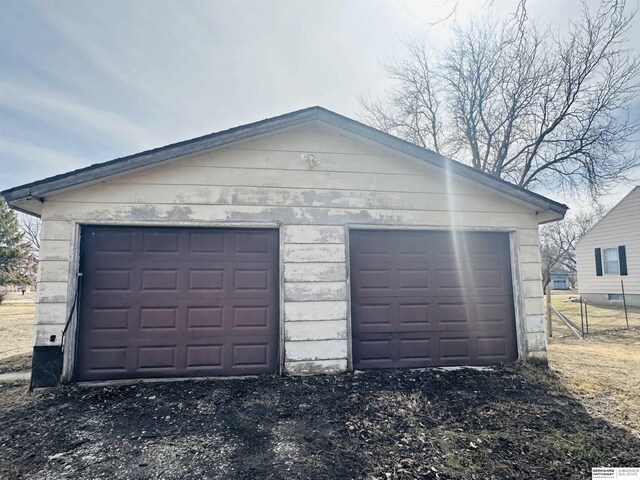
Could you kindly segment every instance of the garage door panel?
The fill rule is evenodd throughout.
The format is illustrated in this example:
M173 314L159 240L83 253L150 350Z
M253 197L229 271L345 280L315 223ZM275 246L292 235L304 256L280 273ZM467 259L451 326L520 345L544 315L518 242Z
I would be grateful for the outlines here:
M186 308L186 328L195 335L211 335L213 334L220 335L223 328L223 306L218 304L212 306L211 302L206 302L199 305L190 304Z
M139 313L139 307L131 306L123 302L120 305L107 303L103 306L93 306L90 308L84 308L82 312L82 317L79 322L82 333L98 337L102 331L108 330L110 335L114 335L121 331L123 335L128 335L132 328L137 328L138 317Z
M466 266L464 271L453 266L437 268L432 271L430 279L435 288L433 290L434 295L443 296L484 296L507 295L511 295L511 275L510 270L502 266L478 264L472 264Z
M179 230L164 230L164 231L153 229L153 230L140 231L141 241L141 249L143 254L158 254L176 256L181 256L181 251L180 247L181 233Z
M400 261L406 260L410 256L414 258L427 260L433 256L434 250L436 243L432 241L428 242L424 242L424 237L421 232L407 232L395 238L395 251L396 249Z
M86 330L125 329L129 335L134 335L137 328L149 332L156 329L168 329L193 330L193 335L200 335L203 329L220 329L224 332L234 332L240 335L259 335L273 330L273 319L277 314L276 306L267 299L261 301L257 299L219 299L215 301L204 299L198 301L194 299L182 300L177 302L172 299L162 298L163 299L144 298L144 305L129 302L125 299L118 302L110 302L106 298L102 307L99 302L94 302L94 307L86 310L83 317L87 323Z
M358 359L355 369L382 368L412 368L433 366L480 365L490 365L516 359L517 353L510 343L507 337L486 335L479 332L414 332L386 334L366 334L354 338L354 358Z
M207 231L190 231L187 233L188 251L190 257L193 255L202 255L221 254L225 252L225 232Z
M94 330L122 330L127 331L130 327L130 323L131 307L128 306L118 307L111 305L102 308L94 308L88 313L92 316L91 327Z
M353 341L353 357L358 359L358 363L354 368L374 368L378 366L392 367L393 363L392 358L396 355L393 355L393 350L392 339L386 335L371 335L360 337L354 336Z
M484 296L509 295L511 291L510 276L510 270L492 265L472 265L465 271L460 270L454 265L446 265L433 263L420 265L392 264L386 265L352 266L351 272L352 292L353 297L374 297L396 295L421 297L426 296L448 296L459 297L463 295Z
M110 372L117 372L122 375L127 372L128 346L110 346L108 347L93 347L88 353L86 357L87 364L87 371L96 376Z
M513 321L513 317L510 303L510 297L477 297L473 298L457 297L444 297L434 303L433 322L440 331L443 327L452 328L459 326L463 328L474 329L495 328L505 330Z
M428 294L433 281L429 279L430 273L428 268L414 265L397 266L376 264L374 267L352 266L352 290L355 297L370 297L389 296L398 292L402 295L411 296L423 296Z
M139 372L143 372L146 370L160 370L168 372L174 371L178 369L178 347L173 344L169 345L143 345L138 347L137 351L138 355L136 369Z
M95 380L107 378L132 378L132 374L139 376L164 377L169 376L232 375L271 373L276 369L277 340L272 337L252 338L239 337L227 337L222 340L218 337L207 337L192 339L183 346L165 337L129 339L123 338L120 343L114 340L98 342L83 354L87 362L82 380Z
M132 288L132 269L124 265L120 267L105 266L100 268L94 268L89 276L87 276L87 281L91 282L94 291L107 292L122 292L126 293Z
M195 300L190 298L184 307L186 311L185 322L187 329L194 335L202 335L202 329L221 328L225 335L273 335L273 323L277 321L277 305L267 299L248 299L242 298L232 299L205 299Z
M351 230L350 235L350 240L358 245L357 251L352 251L351 259L354 264L375 262L412 263L441 263L452 264L462 257L466 263L486 263L491 264L500 263L504 257L504 251L508 249L508 238L504 233L496 232L471 232L419 231Z
M448 298L429 298L421 299L413 297L382 297L375 299L352 300L352 331L361 332L422 331L439 331L444 328L455 331L473 328L488 330L508 330L513 320L512 310L509 304L510 297L487 297L446 299Z
M268 362L269 342L262 342L253 340L248 342L237 341L232 344L232 361L234 367L245 368L253 366L265 366Z
M354 364L356 368L378 368L394 366L414 366L477 364L489 364L513 360L517 357L508 238L507 234L470 232L454 234L447 232L353 231L350 240L351 255L352 321Z
M143 307L140 309L139 324L139 329L144 333L144 331L156 330L163 330L163 334L169 331L177 332L180 326L179 319L179 310L177 306L163 307L154 306L152 307Z
M200 292L204 291L208 293L221 292L225 290L224 280L225 274L225 268L205 268L201 267L188 268L187 272L187 292L191 294L196 291Z
M399 331L406 330L411 330L411 331L424 329L428 330L432 325L432 313L433 305L429 302L425 300L421 301L407 298L401 298L396 302L397 322L397 328Z
M399 351L399 359L407 365L414 363L423 364L431 361L432 349L432 336L421 336L413 335L409 338L398 337Z
M377 304L375 300L369 301L360 301L356 303L352 303L352 320L354 331L390 331L392 328L392 322L395 316L394 307L391 303L382 299L377 299Z
M97 298L105 295L109 298L114 298L115 294L133 297L153 295L163 295L170 293L181 298L201 298L214 296L218 298L272 298L277 295L279 282L278 273L278 266L274 264L243 262L235 264L231 262L218 263L210 262L174 262L176 263L149 266L135 265L127 267L122 263L108 267L102 266L89 266L83 280L85 287L84 295Z
M252 297L264 295L269 296L276 292L278 287L278 279L277 270L271 265L251 265L247 262L233 268L231 276L231 290L234 295L241 295L246 293Z
M93 248L97 253L108 254L116 254L114 256L119 256L133 255L134 243L134 232L123 230L116 231L111 229L111 231L91 232L91 235L95 237Z
M434 365L431 357L434 351L434 339L436 335L430 332L424 332L416 333L407 334L398 333L390 334L365 334L358 336L354 336L354 342L353 346L354 358L358 358L358 364L354 367L358 369L379 368L414 367L421 367Z
M76 379L87 380L115 378L272 373L277 370L278 284L277 230L259 230L100 227L84 227L83 232L83 286L81 298Z
M471 365L475 363L473 360L473 345L471 336L465 332L458 336L454 336L448 331L447 334L439 335L437 339L439 348L439 356L438 360L441 365Z
M431 307L428 302L418 301L410 297L395 298L391 297L381 297L374 299L366 299L356 302L352 302L352 323L354 332L386 332L408 330L414 331L429 330L434 329L431 325Z
M426 267L421 267L413 265L415 266L399 266L397 270L397 286L398 292L402 295L417 294L424 295L429 293L429 288L432 283L430 280L429 269Z
M183 335L184 331L176 328L139 328L140 320L136 315L129 323L129 328L125 329L107 329L83 328L83 333L91 342L85 342L79 347L89 349L95 346L105 347L111 345L125 346L128 344L134 345L146 340L157 342L162 342L168 344L173 344L177 341L175 338L177 334Z
M508 349L506 339L502 336L479 336L477 341L478 349L478 356L483 358L492 357L505 357L508 353Z
M351 231L350 238L358 242L359 248L353 251L352 259L354 263L364 262L368 262L370 258L380 262L383 258L392 259L392 243L393 239L384 234L380 235L372 231Z
M173 268L169 267L157 268L159 267L143 268L141 271L141 280L140 291L143 295L146 292L155 292L160 291L163 293L177 293L179 284L179 275L180 271L177 266Z
M188 370L201 370L209 373L217 371L222 372L224 368L223 362L224 356L224 344L211 341L200 344L192 344L186 345L186 363L185 368Z
M277 258L278 240L269 230L254 231L195 231L195 229L155 229L149 228L144 231L140 229L91 231L87 233L93 237L92 246L95 252L110 258L132 258L156 262L174 261L179 258L189 259L197 261L259 261L272 262Z
M392 283L392 273L391 268L382 266L377 268L359 268L357 278L354 279L354 285L357 290L362 292L366 290L370 290L389 289Z
M271 238L267 233L263 234L236 232L233 237L235 242L234 251L236 255L256 255L263 256L268 255L272 248Z

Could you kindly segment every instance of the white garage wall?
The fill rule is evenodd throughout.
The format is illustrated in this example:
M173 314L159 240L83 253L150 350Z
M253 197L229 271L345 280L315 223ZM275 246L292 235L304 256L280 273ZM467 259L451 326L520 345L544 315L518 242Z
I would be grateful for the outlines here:
M42 249L35 338L36 345L57 344L71 304L73 289L68 287L76 267L76 223L104 223L134 225L249 226L282 224L283 316L285 370L292 373L331 372L348 369L348 300L347 237L348 225L395 228L458 228L512 232L512 255L519 260L514 270L520 351L523 356L543 356L546 349L536 214L530 206L416 160L352 136L327 125L314 123L218 150L176 160L143 171L121 175L93 185L51 196L43 205Z

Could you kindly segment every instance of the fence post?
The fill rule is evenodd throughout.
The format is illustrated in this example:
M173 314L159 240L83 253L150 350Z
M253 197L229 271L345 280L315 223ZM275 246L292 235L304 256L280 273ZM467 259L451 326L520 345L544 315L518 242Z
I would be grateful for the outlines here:
M547 285L546 290L547 315L547 328L548 336L552 338L552 325L551 308L551 304L550 287L551 286Z
M624 310L626 322L627 329L629 329L629 325L627 309L626 302L623 279L620 280L621 284L622 294Z
M584 303L585 311L585 316L586 330L586 334L590 333L589 332L588 319L588 305L586 301L586 299Z
M583 339L584 337L584 324L583 305L583 300L580 296L580 304L581 322L581 328Z

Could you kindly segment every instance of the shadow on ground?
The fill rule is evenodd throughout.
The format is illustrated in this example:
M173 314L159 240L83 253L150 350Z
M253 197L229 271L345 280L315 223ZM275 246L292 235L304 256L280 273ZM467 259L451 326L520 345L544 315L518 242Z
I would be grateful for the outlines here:
M7 373L13 373L18 372L27 371L31 369L31 364L32 356L31 352L26 353L3 358L0 359L0 374Z
M640 437L590 416L579 402L564 392L556 377L545 368L528 365L513 365L494 371L391 370L323 377L264 377L233 380L150 383L105 388L67 387L29 395L23 386L0 386L0 478L165 478L276 479L417 478L467 479L508 478L590 478L591 466L632 466L640 457Z

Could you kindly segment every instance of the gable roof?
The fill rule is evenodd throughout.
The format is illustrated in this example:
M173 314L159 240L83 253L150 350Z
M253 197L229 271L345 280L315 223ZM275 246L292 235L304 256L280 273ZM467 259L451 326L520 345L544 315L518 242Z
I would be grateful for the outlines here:
M449 171L519 200L523 201L545 212L550 211L563 216L567 210L567 206L441 155L364 124L321 107L315 106L282 115L154 149L90 166L22 185L0 192L9 204L22 200L39 199L54 192L136 169L142 168L179 157L192 154L310 122L321 121L374 142Z
M615 210L627 200L635 192L640 190L640 184L632 189L616 204L604 215L581 237L577 240L576 245L578 244L590 234Z

